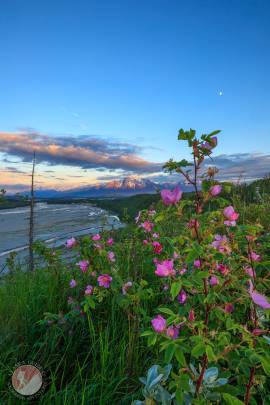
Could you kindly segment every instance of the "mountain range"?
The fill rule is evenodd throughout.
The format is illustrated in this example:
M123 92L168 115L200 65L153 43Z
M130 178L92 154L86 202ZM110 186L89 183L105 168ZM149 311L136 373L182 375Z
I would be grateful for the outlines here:
M157 183L147 179L138 179L129 177L119 180L114 180L109 182L92 185L61 191L50 189L37 189L34 195L38 198L87 198L94 197L92 198L101 197L128 196L138 194L150 194L166 188L171 189L178 185L182 190L186 192L191 190L190 187L182 183ZM29 195L29 193L25 191L24 195Z

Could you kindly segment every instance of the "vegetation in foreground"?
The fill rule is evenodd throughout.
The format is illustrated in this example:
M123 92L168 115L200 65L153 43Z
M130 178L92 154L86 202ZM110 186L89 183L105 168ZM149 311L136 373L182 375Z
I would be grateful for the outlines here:
M195 187L194 199L182 197L181 190L162 190L160 201L139 213L134 224L120 231L87 236L79 240L72 238L67 241L66 248L76 252L78 258L65 265L60 253L38 244L36 248L46 265L26 273L18 268L1 280L0 292L0 342L1 356L0 385L2 402L8 404L16 404L16 398L7 387L15 364L24 361L40 363L46 373L47 390L38 399L39 404L132 404L202 404L270 404L269 303L269 249L270 243L269 196L260 196L261 201L243 202L240 194L231 193L229 184L220 184L215 180L216 170L210 167L204 175L201 168L206 156L210 155L217 144L217 132L197 138L194 130L187 131L179 130L179 140L187 141L190 147L194 163L169 161L164 168L181 174Z

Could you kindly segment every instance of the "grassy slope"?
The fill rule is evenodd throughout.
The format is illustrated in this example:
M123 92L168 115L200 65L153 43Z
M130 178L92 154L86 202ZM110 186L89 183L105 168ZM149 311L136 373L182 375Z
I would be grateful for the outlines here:
M21 361L38 362L45 370L49 389L39 399L39 404L54 405L72 404L127 405L140 396L138 376L143 375L149 364L155 361L139 336L138 326L124 315L117 302L117 297L111 296L99 306L99 310L94 312L92 317L79 321L75 327L64 328L61 326L52 328L37 323L43 319L46 312L56 313L68 311L67 303L70 275L60 260L57 266L49 266L45 269L36 269L35 273L23 273L18 269L0 281L0 397L3 404L11 405L20 403L8 389L8 384L15 364ZM124 278L128 272L133 280L140 277L143 269L140 269L140 253L130 244L125 244L133 233L133 226L129 225L125 229L117 231L113 234L117 247L125 246L125 254L119 258L119 265ZM145 208L146 202L153 203L150 195L142 197L131 197L132 201L136 201L136 207ZM126 205L127 199L121 199L120 206ZM152 301L144 305L156 305ZM109 205L103 208L110 209Z
M139 211L151 206L153 204L157 202L161 197L157 194L141 194L125 198L107 199L91 199L92 203L102 208L115 213L121 218L119 219L125 219L133 221L136 215Z

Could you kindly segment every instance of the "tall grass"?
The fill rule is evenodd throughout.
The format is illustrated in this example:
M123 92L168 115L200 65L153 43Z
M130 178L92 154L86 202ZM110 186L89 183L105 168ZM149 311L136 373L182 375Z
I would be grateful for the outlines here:
M109 404L130 404L133 398L138 396L139 383L138 376L143 374L153 359L153 355L144 346L140 334L139 324L122 311L115 296L110 296L94 311L76 319L66 325L56 325L52 328L45 322L38 322L44 318L44 313L56 314L68 310L67 303L69 275L65 266L59 261L57 266L38 267L35 272L23 272L16 268L11 274L2 278L0 286L0 353L0 392L1 402L10 405L21 403L7 388L16 364L20 362L39 363L46 372L47 391L38 399L40 404ZM141 276L141 271L138 257L134 257L133 242L127 241L128 229L117 235L125 245L126 254L119 259L121 269L128 274L137 273L137 277ZM146 303L144 309L145 311L150 303Z

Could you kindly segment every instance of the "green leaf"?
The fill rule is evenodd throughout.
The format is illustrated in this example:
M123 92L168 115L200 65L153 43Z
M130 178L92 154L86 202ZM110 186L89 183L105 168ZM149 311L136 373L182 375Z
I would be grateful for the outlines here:
M196 133L196 131L192 129L189 130L191 131L185 131L182 129L180 129L179 132L178 136L178 140L190 140L194 138Z
M261 366L262 364L263 369L266 374L266 375L270 376L270 362L268 358L266 357L260 356Z
M180 365L180 366L185 367L186 367L186 362L184 354L180 347L177 347L175 351L175 356L177 360Z
M171 362L173 356L176 348L175 344L171 344L166 348L165 353L165 363L167 363L167 364Z
M184 394L183 392L179 387L176 391L175 395L176 399L180 405L181 404L184 403Z
M185 159L180 160L182 161L177 162L177 166L180 167L184 167L193 166L193 164L189 162Z
M142 332L140 336L142 337L147 336L154 334L152 330L147 330L143 332L143 334Z
M171 286L171 290L170 290L173 300L174 300L179 293L181 289L182 285L182 282L180 281L176 282L173 282Z
M244 405L244 402L243 402L237 398L227 393L226 393L222 395L223 397L223 398L228 405Z
M87 303L90 308L95 309L95 303L92 297L88 296L87 299Z
M193 349L192 348L191 354L193 357L198 358L202 355L204 354L205 350L205 345L202 343L197 344Z
M163 308L159 308L158 311L165 314L172 316L175 316L174 312L170 309L165 307L161 307Z
M201 185L202 189L202 191L207 192L208 192L212 184L210 181L204 180L203 180Z
M153 334L148 336L147 342L148 346L156 345L155 344L157 339L157 335L153 333Z
M220 130L216 130L212 132L207 135L211 137L215 135L216 135L222 131Z
M212 361L216 361L216 357L211 346L207 345L206 348L206 353L207 357L210 362Z

